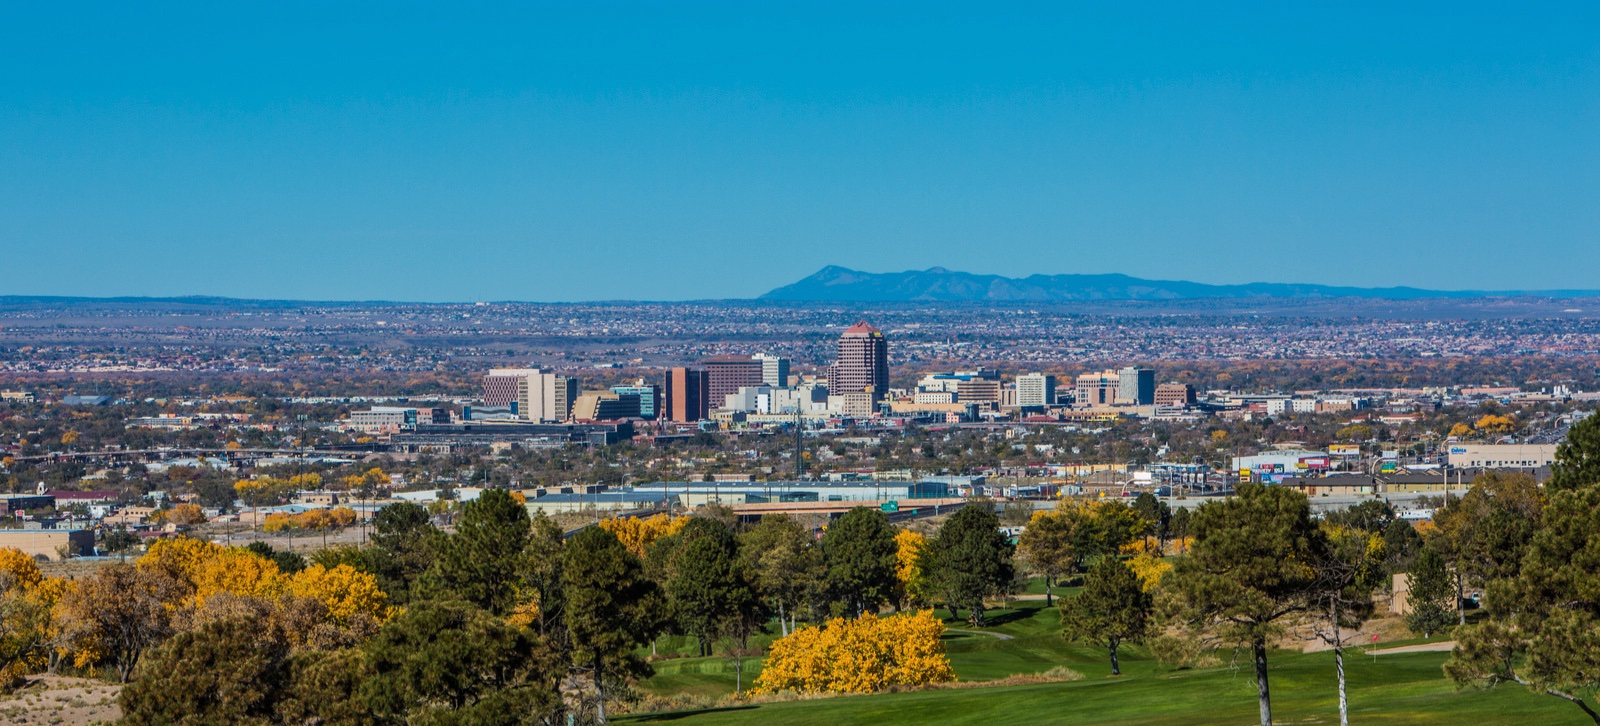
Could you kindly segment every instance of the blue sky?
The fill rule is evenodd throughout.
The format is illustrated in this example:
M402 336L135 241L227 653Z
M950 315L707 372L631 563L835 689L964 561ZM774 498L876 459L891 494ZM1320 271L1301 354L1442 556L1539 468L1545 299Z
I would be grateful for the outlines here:
M496 300L682 299L753 296L833 264L875 271L943 267L997 274L1108 272L1219 283L1272 281L1449 288L1600 288L1600 4L1261 4L617 3L10 3L0 10L0 294L199 295L319 299Z

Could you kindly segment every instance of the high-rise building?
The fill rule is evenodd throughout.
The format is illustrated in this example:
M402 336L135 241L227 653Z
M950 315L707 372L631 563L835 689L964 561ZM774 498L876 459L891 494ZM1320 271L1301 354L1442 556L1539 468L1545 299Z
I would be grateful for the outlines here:
M1056 402L1056 380L1055 376L1042 373L1031 373L1018 376L1016 380L1016 389L1017 405L1024 408L1053 406Z
M485 406L496 407L509 406L514 408L519 418L537 422L561 422L569 419L572 405L578 394L578 379L534 369L493 369L483 378Z
M763 381L763 361L745 358L728 357L711 359L700 363L706 373L706 394L709 404L714 408L722 405L727 395L737 393L741 388L762 386Z
M1118 372L1111 370L1081 374L1076 377L1075 406L1079 408L1098 408L1116 405L1120 382Z
M707 372L701 369L678 367L669 370L664 381L662 396L663 405L658 419L676 422L695 422L704 419L707 414Z
M541 373L536 369L493 369L483 377L483 398L485 406L501 408L515 408L522 397L529 377Z
M774 355L762 353L754 354L753 359L760 362L762 366L762 384L774 388L783 388L788 386L789 372L789 363L788 359Z
M887 392L889 375L887 340L882 332L865 321L861 321L847 329L838 340L838 351L835 363L828 370L828 391L830 396L846 396L852 394L867 394L873 403L881 400Z
M1158 406L1175 407L1187 407L1196 404L1196 395L1193 387L1188 384L1172 382L1158 385L1154 393L1154 404Z
M621 394L638 396L640 410L638 416L643 419L652 420L657 419L657 413L662 404L662 398L661 387L647 384L642 379L632 385L621 385L610 387L612 391Z
M1126 406L1146 406L1153 405L1155 401L1155 370L1139 366L1129 366L1118 370L1118 388L1116 404Z

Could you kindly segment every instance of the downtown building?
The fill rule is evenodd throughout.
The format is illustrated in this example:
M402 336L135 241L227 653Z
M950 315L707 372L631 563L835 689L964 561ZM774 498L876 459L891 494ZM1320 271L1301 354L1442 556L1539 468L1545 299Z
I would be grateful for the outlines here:
M715 408L722 406L728 395L738 393L741 388L763 386L764 365L763 361L751 358L733 357L720 357L704 361L699 365L705 371L705 396L710 407Z
M483 378L484 406L511 408L521 420L536 422L563 422L570 419L573 404L578 396L578 379L535 369L493 369Z
M706 418L708 414L708 393L707 372L698 368L676 367L668 370L662 386L662 405L657 414L658 420L685 423L697 422Z
M1052 375L1041 373L1031 373L1017 376L1015 383L1016 406L1024 408L1046 408L1056 405L1056 378Z
M828 387L830 406L847 415L869 415L875 412L878 404L887 395L889 378L887 339L880 330L862 320L847 329L838 340L836 361L828 368Z

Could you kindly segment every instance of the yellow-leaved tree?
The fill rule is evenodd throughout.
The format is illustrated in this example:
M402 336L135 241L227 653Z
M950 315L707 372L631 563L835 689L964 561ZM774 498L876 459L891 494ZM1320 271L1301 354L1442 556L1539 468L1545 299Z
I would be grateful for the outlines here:
M1153 591L1165 574L1172 570L1173 566L1170 562L1154 556L1148 552L1141 552L1125 562L1126 566L1133 571L1140 581L1141 589L1147 593Z
M341 564L329 569L321 565L312 565L297 573L290 579L288 587L290 594L317 600L327 607L329 616L340 625L347 625L354 616L365 614L380 624L390 616L391 609L387 604L387 597L373 575L359 571L346 564Z
M797 692L802 693L871 693L894 685L918 686L951 681L955 678L941 639L945 626L929 610L881 617L870 614L854 619L835 618L821 627L804 627L773 643L755 690L759 693Z
M1475 428L1480 432L1491 435L1506 434L1515 431L1520 425L1514 416L1507 415L1485 414L1475 424Z
M218 547L211 556L202 559L193 576L194 593L193 604L200 605L213 595L224 594L253 597L269 601L275 600L285 592L286 578L274 562L242 548L232 547Z
M918 562L918 557L927 545L927 538L922 533L907 529L900 529L896 535L896 576L897 580L896 599L897 606L925 604L931 599L927 581Z
M226 547L187 536L156 541L136 563L138 569L165 573L187 588L189 605L200 606L213 595L228 594L274 600L285 592L287 580L275 563L243 548Z
M180 526L191 526L200 524L208 521L199 505L188 503L182 503L174 506L164 514L167 521Z
M161 572L179 582L193 586L196 574L204 561L217 555L224 547L207 541L189 537L176 537L157 540L150 544L145 554L136 561L136 565L140 570Z
M8 686L44 666L48 650L46 646L52 611L50 604L40 599L38 589L44 578L37 565L31 557L14 548L0 549L0 686Z
M627 518L611 518L600 521L600 527L614 534L629 551L641 558L645 557L649 546L657 540L677 534L689 521L690 517L675 517L665 514L658 514L648 518L637 517Z

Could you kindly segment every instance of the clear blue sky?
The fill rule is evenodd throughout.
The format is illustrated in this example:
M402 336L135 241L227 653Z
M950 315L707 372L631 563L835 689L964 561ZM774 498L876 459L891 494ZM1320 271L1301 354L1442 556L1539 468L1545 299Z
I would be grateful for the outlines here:
M934 266L998 274L1106 272L1213 282L1277 281L1454 288L1600 288L1600 4L1342 3L1174 4L696 3L430 4L269 2L154 3L4 2L0 15L0 294L143 295L207 294L306 299L516 300L667 299L753 296L833 263L877 272Z

